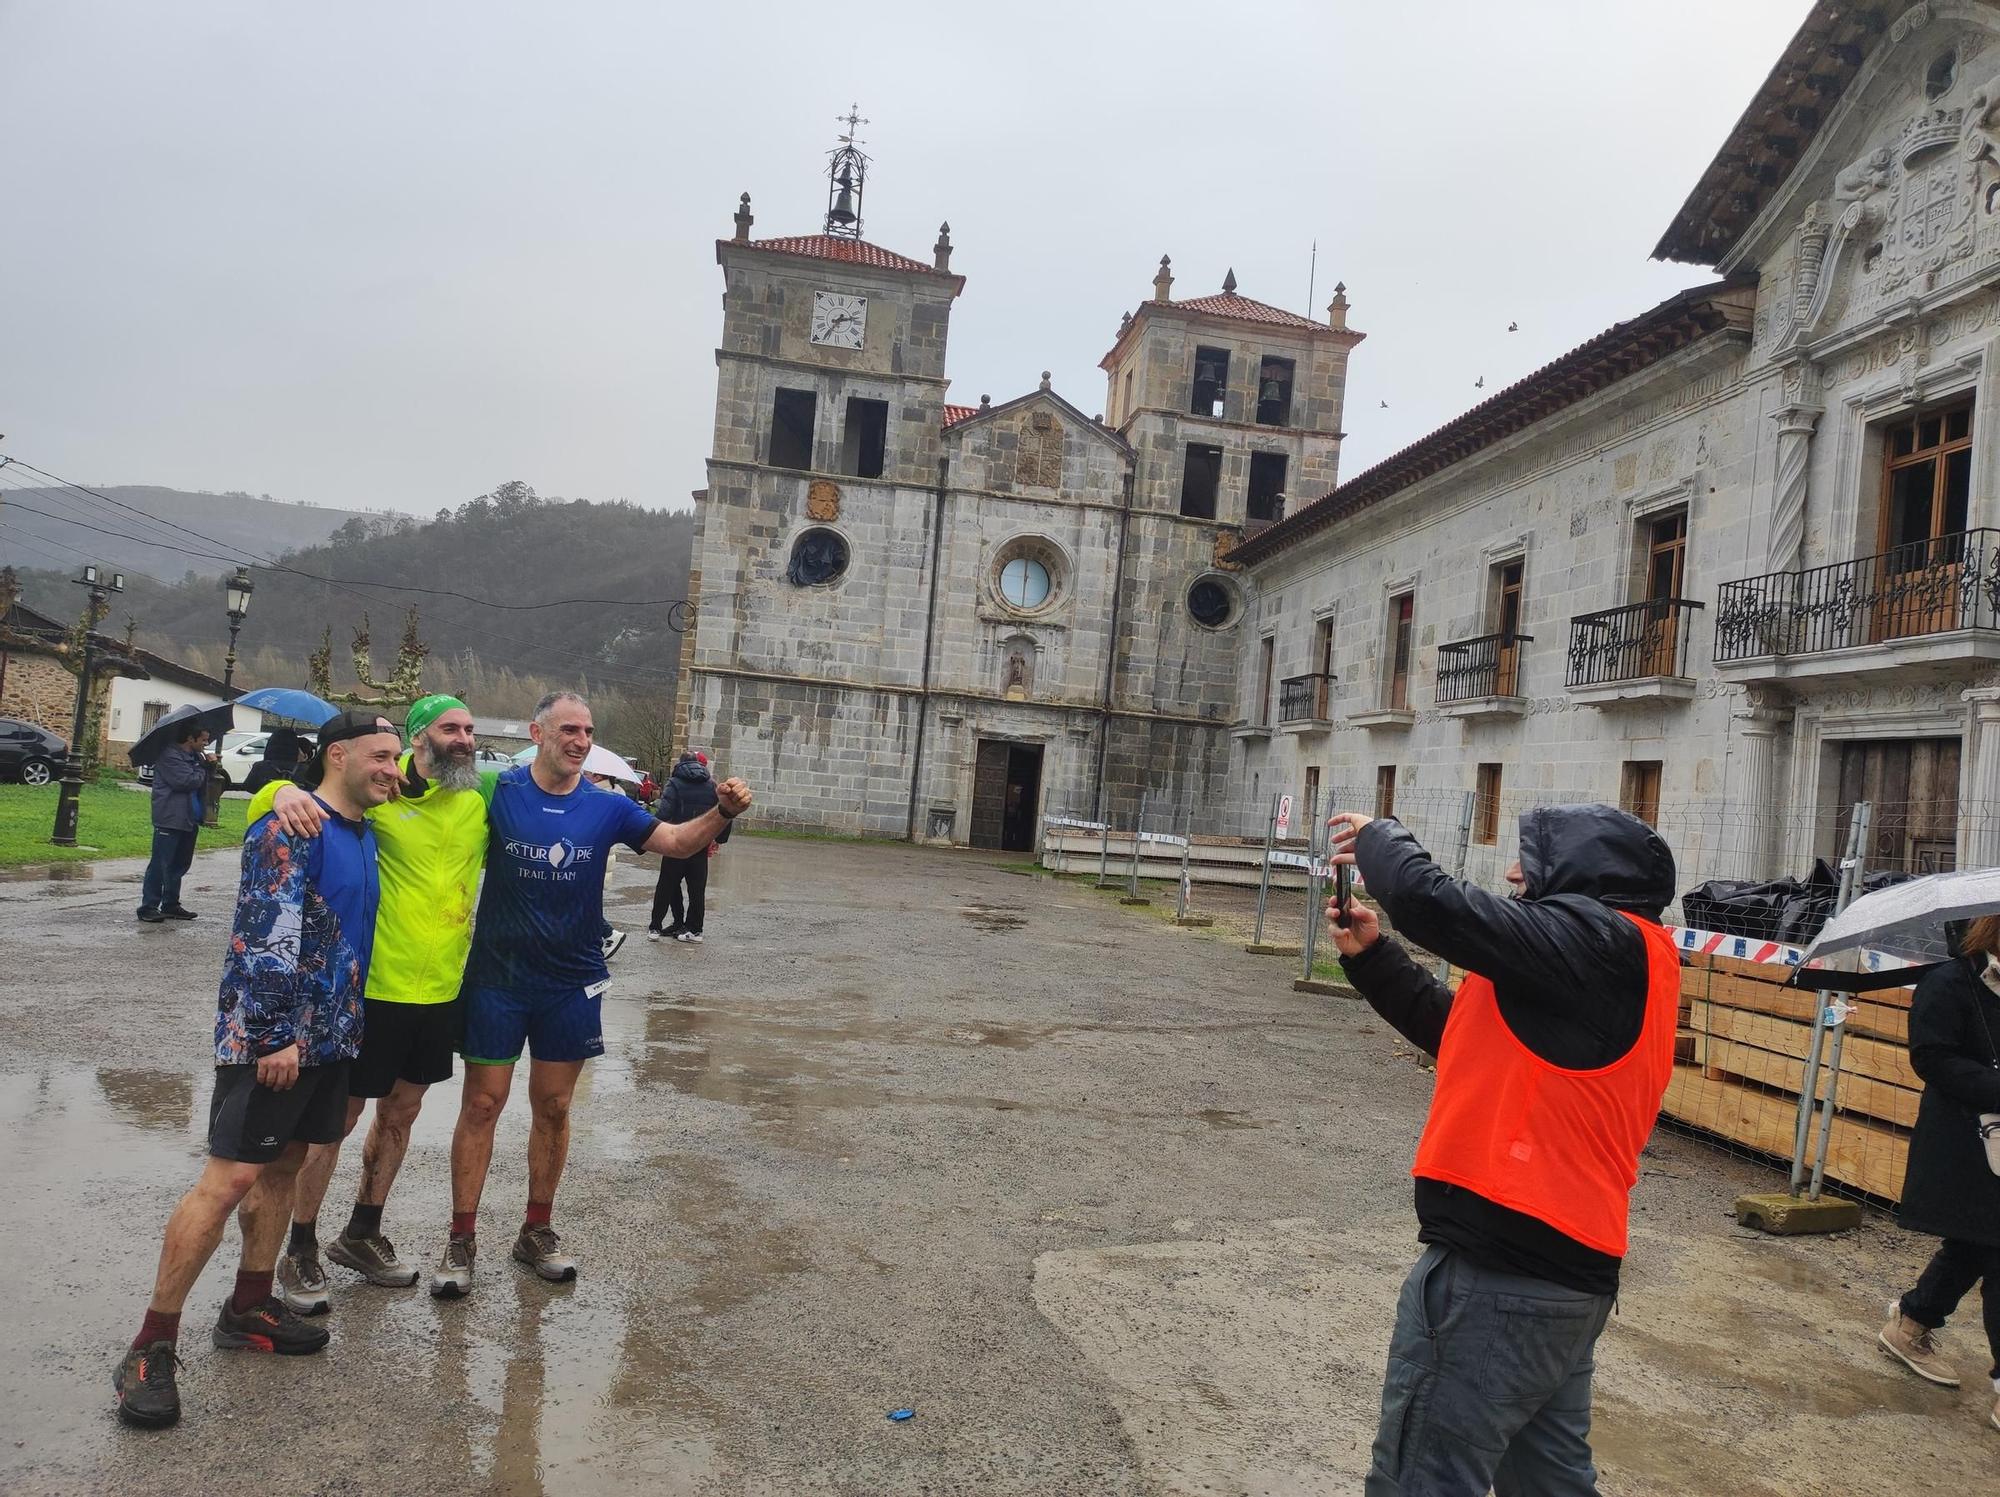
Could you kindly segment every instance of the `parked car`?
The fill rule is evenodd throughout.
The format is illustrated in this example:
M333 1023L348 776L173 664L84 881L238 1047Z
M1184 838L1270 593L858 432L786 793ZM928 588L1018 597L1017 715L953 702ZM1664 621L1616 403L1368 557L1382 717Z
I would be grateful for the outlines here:
M53 781L66 754L66 741L36 724L9 718L0 718L0 779L14 779L33 786L47 785Z
M511 767L516 762L512 757L487 747L481 747L476 750L475 765L478 770L499 772Z

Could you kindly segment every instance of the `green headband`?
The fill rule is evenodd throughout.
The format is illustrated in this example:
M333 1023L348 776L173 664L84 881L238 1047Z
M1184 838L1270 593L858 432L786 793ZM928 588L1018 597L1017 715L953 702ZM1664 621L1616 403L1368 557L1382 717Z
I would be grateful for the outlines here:
M408 737L412 740L446 712L452 710L469 710L463 701L449 694L437 693L421 698L411 705L407 712L405 726Z

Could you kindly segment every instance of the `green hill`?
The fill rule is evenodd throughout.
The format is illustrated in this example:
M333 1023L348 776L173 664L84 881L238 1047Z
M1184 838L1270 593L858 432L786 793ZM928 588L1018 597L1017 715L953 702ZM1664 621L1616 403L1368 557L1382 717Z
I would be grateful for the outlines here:
M376 677L388 675L408 608L417 607L419 632L431 652L425 688L459 690L481 716L522 716L550 685L583 686L622 698L624 750L657 759L677 677L680 635L672 625L686 612L669 607L686 593L694 516L618 502L546 499L515 482L426 521L404 516L351 516L328 539L281 556L263 544L255 548L284 566L252 565L254 592L239 644L238 685L305 685L305 663L330 628L335 689L351 684L350 640L367 615ZM171 584L135 572L102 627L115 635L130 618L141 644L219 675L228 636L218 567ZM83 597L66 572L23 570L25 601L56 617L74 618ZM600 710L600 736L611 735Z

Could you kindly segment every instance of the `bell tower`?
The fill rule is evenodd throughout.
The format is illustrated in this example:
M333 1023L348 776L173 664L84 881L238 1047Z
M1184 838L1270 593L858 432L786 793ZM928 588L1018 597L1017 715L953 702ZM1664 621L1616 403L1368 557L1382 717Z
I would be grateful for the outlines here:
M861 241L863 225L861 211L869 159L859 148L858 127L870 122L858 115L858 104L852 104L847 115L836 118L847 128L838 138L839 143L829 156L828 179L828 208L824 223L825 232L830 236Z

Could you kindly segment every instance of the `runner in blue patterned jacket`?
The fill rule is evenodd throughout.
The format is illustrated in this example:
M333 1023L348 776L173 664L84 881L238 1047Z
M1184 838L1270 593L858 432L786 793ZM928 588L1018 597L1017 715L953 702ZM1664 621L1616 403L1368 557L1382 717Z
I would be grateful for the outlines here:
M161 1428L179 1420L176 1342L184 1300L219 1243L230 1214L240 1206L244 1245L234 1293L221 1310L212 1338L217 1348L300 1354L323 1348L329 1335L299 1318L272 1295L273 1271L290 1213L294 1176L310 1144L339 1140L346 1122L349 1063L360 1047L365 983L379 901L374 840L363 813L391 797L399 781L400 738L388 721L372 711L342 713L322 727L312 789L328 816L317 838L289 834L268 814L246 831L239 898L224 967L215 1026L216 1066L207 1167L168 1222L153 1295L138 1335L113 1376L120 1415L130 1425Z

